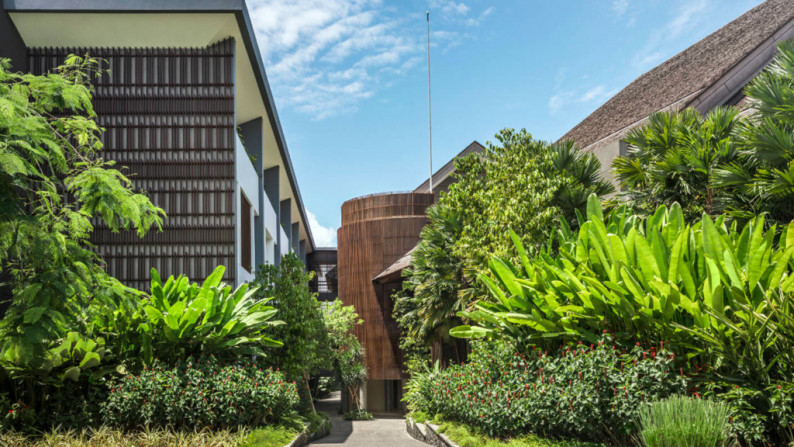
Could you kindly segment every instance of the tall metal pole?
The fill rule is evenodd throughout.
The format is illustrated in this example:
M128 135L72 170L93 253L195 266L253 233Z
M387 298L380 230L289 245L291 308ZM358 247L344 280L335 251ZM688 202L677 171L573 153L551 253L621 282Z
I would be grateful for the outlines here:
M431 95L430 60L430 34L429 15L429 11L426 11L427 25L427 58L428 80L428 119L429 141L429 166L430 170L429 185L430 193L433 193L433 185L432 146L432 130Z

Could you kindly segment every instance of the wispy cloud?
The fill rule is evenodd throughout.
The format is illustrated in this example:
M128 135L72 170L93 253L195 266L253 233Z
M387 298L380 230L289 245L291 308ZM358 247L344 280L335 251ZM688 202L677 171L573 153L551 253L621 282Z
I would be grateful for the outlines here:
M393 77L404 75L420 64L424 48L424 38L406 25L408 19L395 13L394 8L383 7L382 0L294 0L287 2L276 0L249 0L248 5L271 83L280 106L295 109L316 119L321 119L356 110L359 103L374 96L379 89L385 88L393 82ZM469 5L451 0L435 0L431 2L445 18L446 28L465 25L474 13ZM466 35L458 31L447 30L445 34L435 35L436 44L444 51L461 44ZM490 14L490 8L474 16L478 23Z
M619 17L625 14L628 10L630 5L629 0L614 0L612 3L612 9L615 14Z
M612 97L617 93L618 89L608 89L606 85L601 84L587 89L577 89L560 91L560 86L564 79L561 71L555 79L556 86L555 89L556 93L550 97L548 104L550 112L554 114L565 107L571 104L600 104Z
M337 246L337 229L330 227L326 227L320 224L315 215L311 211L307 210L307 216L315 244L319 247L333 247Z
M670 42L675 39L694 29L709 15L704 13L712 6L710 0L693 0L680 2L673 17L666 22L660 27L651 31L647 40L641 51L632 58L632 65L639 70L646 70L656 65L669 55Z

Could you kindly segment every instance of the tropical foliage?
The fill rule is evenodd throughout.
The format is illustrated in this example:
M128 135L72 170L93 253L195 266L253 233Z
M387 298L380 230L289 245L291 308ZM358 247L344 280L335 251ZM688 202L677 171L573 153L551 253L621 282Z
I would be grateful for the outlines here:
M484 154L472 154L455 161L457 180L443 196L438 204L428 210L429 224L423 231L419 242L412 254L411 266L405 273L404 289L395 296L395 315L403 334L401 345L411 356L421 357L432 341L441 341L449 360L458 361L464 359L463 346L452 342L447 335L448 329L459 323L456 313L467 308L485 292L476 279L477 274L487 272L488 259L495 255L517 260L517 256L507 232L511 227L532 253L546 246L558 218L563 218L575 227L577 213L584 213L588 194L604 195L613 191L612 185L600 176L600 161L593 155L580 151L570 142L549 143L537 140L524 130L505 129L496 136L498 144L489 144Z
M72 377L76 367L89 369L103 356L100 340L85 340L80 317L89 303L117 298L129 291L103 270L101 261L90 248L87 239L95 224L111 230L133 229L142 237L151 226L159 227L165 214L144 196L134 191L129 180L109 162L100 159L100 132L91 103L90 76L102 74L97 60L71 55L56 73L46 76L10 73L8 60L0 60L0 273L10 302L0 326L0 364L16 379L29 381L29 389L52 378ZM72 331L81 339L75 349L66 338Z
M786 224L794 220L794 146L792 140L794 133L794 117L791 112L794 101L794 41L789 40L778 45L779 53L768 67L748 84L744 91L749 99L750 110L754 112L748 122L737 131L741 150L738 160L721 167L717 174L715 185L726 189L741 199L729 205L730 213L744 220L760 213L767 213L773 222Z
M692 108L679 112L658 112L651 115L646 125L632 129L624 139L629 145L629 155L618 157L612 164L616 178L624 189L621 195L639 214L648 215L661 205L682 204L685 218L689 221L697 219L702 213L717 214L732 203L731 196L727 190L717 188L715 182L720 172L720 167L737 160L740 152L739 143L735 136L737 129L743 125L736 107L715 108L705 118Z
M126 314L141 314L142 320L137 327L141 337L141 358L144 363L150 363L155 356L167 362L192 355L213 354L234 358L246 355L266 356L263 347L280 347L284 344L265 335L275 332L277 326L284 325L283 321L272 319L277 310L267 304L273 298L254 299L257 289L244 284L235 289L221 282L226 267L218 266L201 286L190 282L187 276L169 277L164 283L155 269L151 269L151 299L141 302L142 312L131 309L124 309ZM100 323L100 317L94 321Z
M544 254L533 260L523 255L519 268L497 258L490 263L497 282L482 274L481 279L489 288L495 301L478 303L478 310L463 315L482 324L479 328L461 327L452 333L464 335L476 335L494 331L530 342L555 337L566 337L594 341L601 330L614 331L619 339L627 341L644 340L670 341L690 344L696 340L692 354L711 361L718 354L725 372L724 379L740 376L759 385L794 378L790 356L794 313L787 297L794 291L791 257L794 252L794 223L785 228L778 238L774 226L764 232L764 217L758 217L750 221L739 231L735 222L729 227L722 216L715 222L707 215L694 225L686 224L680 207L675 204L669 210L662 205L648 220L639 219L623 207L605 218L596 197L591 195L587 219L576 236L564 226L560 233L558 255Z
M794 217L794 147L792 143L794 124L790 107L794 99L794 40L779 44L779 52L772 63L746 86L744 91L751 114L743 118L735 107L717 108L704 117L692 109L676 112L661 112L651 115L647 124L631 130L625 139L629 146L629 154L615 159L613 171L624 189L620 196L639 213L648 215L659 205L681 204L687 221L696 220L703 212L713 215L724 213L743 221L766 212L771 223L788 224Z
M267 372L261 379L281 380L283 395L273 396L276 387L257 389L258 370L245 358L266 356L264 349L282 346L268 335L279 322L273 319L276 310L268 305L268 299L253 300L255 291L246 285L234 289L220 282L225 268L220 266L201 286L180 275L163 281L153 268L151 295L128 288L108 275L88 239L95 226L113 231L134 230L141 237L152 227L159 227L165 214L144 195L133 190L130 180L101 157L100 130L91 103L91 76L103 74L98 60L71 55L55 73L39 76L8 73L8 61L0 60L0 277L4 316L0 324L0 407L2 428L28 431L59 426L63 428L96 427L104 423L125 426L168 424L195 427L270 423L295 410L289 388L277 373ZM224 388L215 378L198 385L186 381L204 367L202 374L223 376L230 392L237 384L244 394L223 400L225 404L267 391L269 397L256 401L264 406L243 416L229 413L228 404L215 419L196 419L194 411L202 411L195 402L175 404L181 395L175 390L161 393L160 402L155 391L130 384L149 374L158 385ZM251 390L233 367L212 366L213 359L198 368L189 363L165 372L161 362L182 362L181 357L213 354L240 367L243 363L251 367ZM169 421L173 411L183 412Z
M275 338L284 344L287 348L269 352L267 363L285 372L289 380L299 381L302 406L306 409L313 409L309 383L310 375L328 364L328 342L323 315L320 303L310 291L308 284L312 277L312 273L306 271L304 265L295 253L290 253L282 257L280 265L261 265L257 271L253 284L260 289L253 295L256 300L263 300L273 296L273 305L278 311L278 317L284 324L273 328L270 332Z
M461 314L480 325L458 327L452 331L453 335L472 337L494 334L516 340L526 346L548 344L554 339L597 340L601 330L612 331L623 345L649 340L669 342L686 350L686 358L699 366L718 393L730 393L731 383L756 394L752 399L735 399L734 415L763 414L772 436L783 436L790 424L789 415L772 413L774 390L789 386L794 377L791 354L794 350L794 311L789 298L794 290L791 256L794 252L794 223L778 232L774 225L765 232L764 217L752 218L739 232L737 222L727 225L724 215L714 221L707 215L693 225L686 224L681 208L675 204L668 210L664 205L645 221L622 207L605 217L595 196L590 197L587 220L576 235L563 224L560 234L558 255L543 253L533 260L523 254L520 267L495 257L490 264L496 282L483 274L480 279L488 286L494 300L479 302L477 310Z
M412 253L411 265L404 273L403 287L394 297L394 315L401 328L401 348L410 356L423 355L434 340L440 340L450 346L448 333L449 329L461 323L457 313L466 309L466 300L458 294L464 281L463 270L463 260L450 254L460 238L463 228L463 223L456 209L447 206L435 205L427 209L429 224L422 230L419 243ZM456 362L461 362L463 354L454 349Z
M322 308L326 333L328 334L330 363L335 372L335 378L343 388L347 405L342 409L353 416L358 415L361 409L361 404L359 394L360 386L367 380L368 372L364 361L365 351L353 332L356 326L363 323L353 306L344 306L341 300L337 299L332 302L324 304Z

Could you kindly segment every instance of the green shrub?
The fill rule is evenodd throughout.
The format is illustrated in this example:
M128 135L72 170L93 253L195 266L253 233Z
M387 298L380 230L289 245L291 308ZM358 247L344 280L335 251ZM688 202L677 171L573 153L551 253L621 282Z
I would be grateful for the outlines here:
M722 447L734 444L728 433L728 428L730 421L730 412L726 404L714 401L680 396L674 396L644 407L640 412L640 426L639 437L646 447Z
M346 412L343 416L345 420L350 420L365 421L372 420L374 417L372 413L366 410L359 409L357 410L353 410Z
M146 367L139 375L129 375L111 384L111 390L107 400L102 406L105 421L108 425L132 428L151 426L233 428L240 425L253 426L276 423L294 412L298 402L298 397L295 384L286 382L282 373L269 369L261 370L254 362L240 360L222 366L213 356L196 359L179 360L171 367L156 360L150 367Z
M477 341L467 364L452 366L442 371L433 371L413 377L406 398L412 410L421 411L470 425L493 437L515 436L530 433L548 437L568 437L583 440L625 439L634 432L637 413L642 404L687 391L687 379L681 374L685 371L674 367L672 352L662 347L634 347L626 353L614 345L612 337L608 334L593 345L572 345L552 355L536 350L526 355L516 352L513 344Z

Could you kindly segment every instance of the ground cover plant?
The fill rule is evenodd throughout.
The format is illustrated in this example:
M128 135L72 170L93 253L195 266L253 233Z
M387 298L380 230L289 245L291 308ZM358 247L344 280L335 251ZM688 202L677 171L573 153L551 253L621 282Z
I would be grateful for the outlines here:
M529 433L552 438L572 438L586 441L627 440L635 430L638 412L642 405L674 394L687 392L689 383L684 371L674 368L674 354L662 346L636 346L626 351L615 345L612 335L606 334L593 345L575 344L556 352L549 353L539 349L524 353L518 352L515 344L503 342L477 342L467 363L413 375L406 398L411 409L469 425L492 437L512 437Z

